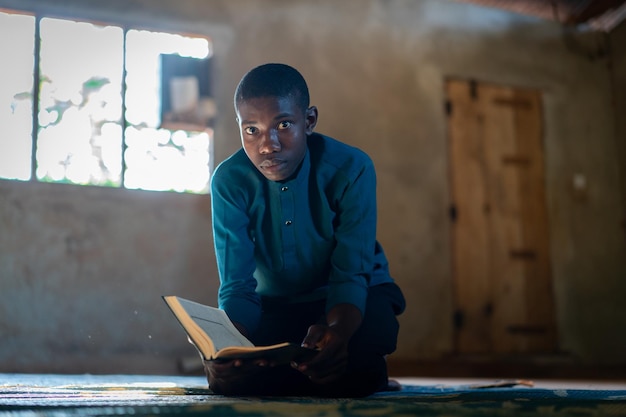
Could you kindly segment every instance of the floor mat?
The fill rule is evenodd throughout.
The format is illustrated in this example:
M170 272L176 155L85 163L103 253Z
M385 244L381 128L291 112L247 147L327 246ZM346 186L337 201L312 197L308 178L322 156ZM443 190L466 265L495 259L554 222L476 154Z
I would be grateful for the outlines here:
M626 389L546 389L514 384L500 386L480 385L403 385L401 390L378 393L362 399L325 399L305 397L226 397L214 394L207 389L205 377L118 375L46 375L0 374L0 416L113 416L118 415L151 416L187 415L202 416L326 416L330 417L351 416L375 417L410 416L439 416L443 417L498 416L626 416Z

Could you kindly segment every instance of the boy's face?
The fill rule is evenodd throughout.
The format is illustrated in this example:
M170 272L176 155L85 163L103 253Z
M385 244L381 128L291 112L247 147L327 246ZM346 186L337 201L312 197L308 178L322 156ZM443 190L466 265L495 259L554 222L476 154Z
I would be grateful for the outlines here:
M243 148L249 159L266 178L273 181L281 181L287 179L295 172L305 155L307 147L307 135L312 133L317 121L317 109L313 106L303 111L293 98L268 96L240 101L237 106L237 116Z

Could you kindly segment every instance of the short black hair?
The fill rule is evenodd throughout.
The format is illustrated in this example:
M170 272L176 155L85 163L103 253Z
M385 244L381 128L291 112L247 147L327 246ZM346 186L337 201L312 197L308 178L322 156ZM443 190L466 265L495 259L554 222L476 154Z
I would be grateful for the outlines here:
M238 104L249 99L264 97L288 97L293 98L304 113L309 106L310 97L307 83L299 71L289 65L277 63L267 63L254 68L243 76L236 89L234 97L235 110Z

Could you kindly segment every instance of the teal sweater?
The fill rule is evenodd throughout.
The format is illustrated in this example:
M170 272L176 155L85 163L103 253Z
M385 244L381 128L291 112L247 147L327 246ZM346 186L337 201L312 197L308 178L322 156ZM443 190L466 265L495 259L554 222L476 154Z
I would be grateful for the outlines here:
M364 312L368 287L393 281L389 274L387 260L376 238L376 175L372 161L364 152L328 137L314 133L308 139L308 149L300 166L293 177L285 181L276 182L266 179L249 160L242 149L220 164L213 175L211 184L213 232L218 270L221 283L218 296L219 306L224 309L232 320L241 324L251 333L255 331L261 314L260 297L277 297L288 302L298 302L326 299L326 310L339 303L351 303Z

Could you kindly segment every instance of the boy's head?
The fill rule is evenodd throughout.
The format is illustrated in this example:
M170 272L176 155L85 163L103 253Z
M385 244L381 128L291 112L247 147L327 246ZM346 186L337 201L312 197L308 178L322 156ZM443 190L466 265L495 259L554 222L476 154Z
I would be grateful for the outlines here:
M250 70L241 80L236 90L234 100L242 144L246 155L262 175L273 181L286 181L295 174L307 151L307 137L312 134L317 122L318 113L316 106L309 106L309 93L305 80L297 70L284 64L266 64Z
M273 63L268 63L252 69L242 78L235 92L234 103L236 111L241 102L249 99L265 97L272 97L289 98L293 100L304 113L309 106L310 97L308 88L306 82L301 74L294 68L285 64Z

